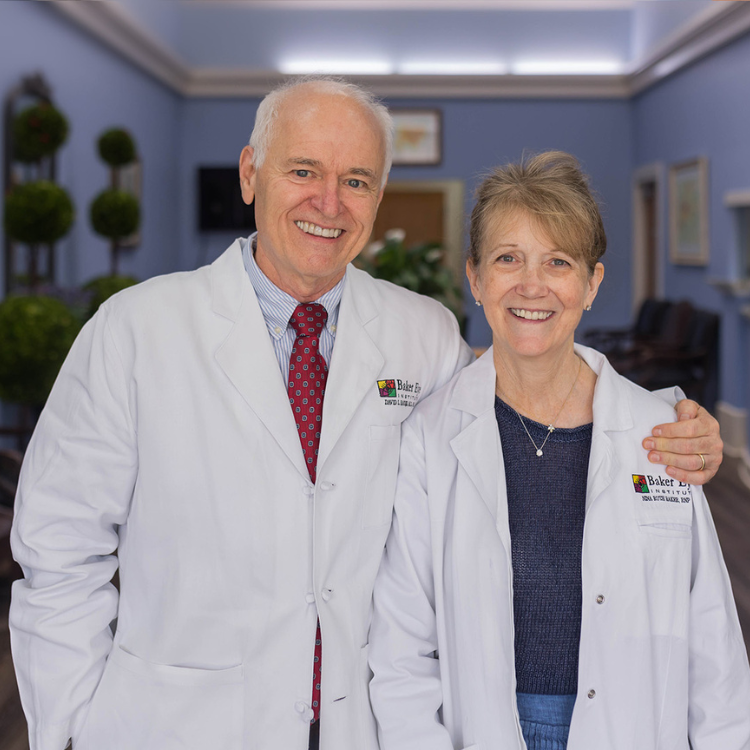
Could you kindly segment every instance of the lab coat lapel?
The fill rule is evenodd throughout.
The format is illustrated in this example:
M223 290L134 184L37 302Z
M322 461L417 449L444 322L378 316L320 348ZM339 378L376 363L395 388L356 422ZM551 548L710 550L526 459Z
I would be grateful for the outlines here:
M451 442L452 449L460 465L474 485L495 522L500 538L507 547L509 543L507 516L507 504L503 501L505 489L505 479L503 458L494 408L495 382L495 368L491 348L478 360L462 371L452 397L450 406L475 417Z
M620 377L614 370L603 355L589 348L576 345L576 351L597 375L593 406L593 427L591 451L589 463L586 504L587 513L591 506L611 484L621 466L609 433L631 429L633 425L632 410L632 399L630 393L617 382Z
M235 387L302 476L308 479L308 474L279 364L255 294L243 264L239 240L212 265L212 311L233 322L232 328L216 352L215 359Z
M362 272L349 265L347 272L340 308L335 342L330 365L323 407L323 422L318 461L319 473L368 391L377 388L377 380L386 359L368 332L368 325L378 317L377 305L372 295L372 280ZM389 335L398 336L397 331Z

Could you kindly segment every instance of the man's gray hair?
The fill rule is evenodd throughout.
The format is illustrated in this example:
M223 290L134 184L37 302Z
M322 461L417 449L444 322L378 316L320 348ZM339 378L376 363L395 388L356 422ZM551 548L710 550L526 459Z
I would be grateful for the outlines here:
M249 144L253 149L253 164L257 169L263 164L270 141L273 125L282 104L289 95L301 89L312 92L344 96L357 102L374 117L380 128L384 146L384 168L381 187L385 185L392 161L394 129L393 120L387 108L369 91L355 84L331 76L306 76L288 81L272 90L261 102L256 113L254 128L250 137Z

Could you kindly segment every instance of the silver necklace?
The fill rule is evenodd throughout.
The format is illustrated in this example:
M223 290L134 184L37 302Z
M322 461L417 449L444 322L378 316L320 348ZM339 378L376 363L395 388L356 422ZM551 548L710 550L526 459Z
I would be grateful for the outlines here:
M539 457L543 456L543 449L550 436L555 429L554 424L548 424L547 433L541 445L537 446L526 425L520 413L513 408L510 404L508 404L518 417L529 439L536 450L536 456ZM579 366L576 377L553 422L557 421L565 406L577 382L581 369L582 361L579 357Z

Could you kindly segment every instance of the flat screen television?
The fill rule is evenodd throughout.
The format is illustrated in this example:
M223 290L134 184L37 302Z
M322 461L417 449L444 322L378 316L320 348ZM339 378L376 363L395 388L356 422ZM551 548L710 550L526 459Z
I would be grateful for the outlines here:
M238 169L235 165L231 167L198 167L198 202L199 232L222 231L240 231L244 236L256 231L254 205L248 206L243 202L240 189Z

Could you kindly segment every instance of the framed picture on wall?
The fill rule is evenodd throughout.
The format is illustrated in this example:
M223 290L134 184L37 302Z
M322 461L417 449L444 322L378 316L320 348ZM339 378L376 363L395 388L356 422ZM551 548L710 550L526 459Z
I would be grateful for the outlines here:
M393 164L405 166L439 165L442 159L442 114L440 110L434 109L392 109L391 113L395 123Z
M708 229L709 221L708 198L708 160L703 157L670 166L669 179L669 208L670 258L673 263L685 265L707 265L709 261L709 236Z

